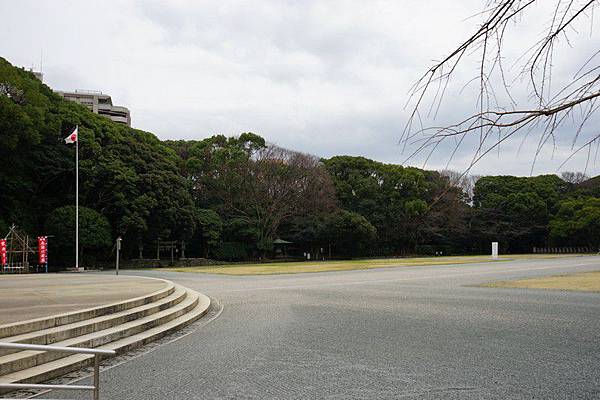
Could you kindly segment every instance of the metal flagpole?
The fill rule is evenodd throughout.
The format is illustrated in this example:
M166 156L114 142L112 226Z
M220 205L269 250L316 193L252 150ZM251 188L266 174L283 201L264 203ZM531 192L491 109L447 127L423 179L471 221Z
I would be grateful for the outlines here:
M78 208L79 204L78 193L79 186L78 177L78 147L79 139L78 124L76 127L77 136L76 137L76 244L75 248L76 256L75 258L76 264L75 266L76 270L79 270L79 251L78 253L79 247L79 215Z

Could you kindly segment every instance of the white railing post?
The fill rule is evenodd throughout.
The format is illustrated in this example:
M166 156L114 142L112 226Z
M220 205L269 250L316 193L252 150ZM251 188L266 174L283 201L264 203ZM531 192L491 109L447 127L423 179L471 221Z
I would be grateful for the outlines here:
M96 354L95 356L94 354L94 367L93 384L94 388L93 393L93 400L99 400L99 386L100 380L99 376L100 368L100 355Z
M112 356L116 354L115 350L102 349L67 347L14 343L0 342L0 348L20 350L50 351L67 353L90 354L94 356L94 370L92 379L93 381L93 386L81 385L59 385L41 384L19 383L0 383L0 389L9 389L13 390L20 389L40 389L63 390L88 390L92 391L94 400L99 400L100 368L100 359L102 355Z

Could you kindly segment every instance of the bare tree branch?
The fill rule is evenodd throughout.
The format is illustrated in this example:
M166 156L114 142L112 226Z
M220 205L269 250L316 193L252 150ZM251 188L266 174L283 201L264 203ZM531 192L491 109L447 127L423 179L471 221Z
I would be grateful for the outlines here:
M427 150L426 160L430 159L443 141L449 138L457 138L447 166L470 135L479 134L469 169L491 149L499 149L499 145L520 132L527 138L533 132L539 135L531 170L544 147L551 144L555 149L560 128L568 124L573 124L572 137L572 150L584 132L588 137L583 145L590 147L600 136L600 131L588 131L589 123L598 110L597 101L600 96L600 66L598 62L600 50L595 48L582 65L576 65L571 80L554 89L553 72L555 65L555 53L560 46L573 46L570 36L578 35L578 28L582 21L588 19L593 23L593 11L599 5L600 0L553 0L549 9L549 1L531 0L490 0L482 13L483 21L473 34L440 61L435 63L411 88L409 102L412 106L407 123L400 139L404 147L416 145L416 149L408 155L407 161ZM471 82L478 81L477 111L459 122L443 126L424 126L420 116L427 100L432 97L426 116L436 118L451 78L473 52L478 52L477 75L462 88L461 93ZM525 63L514 70L505 69L507 51L505 35L526 16L533 13L542 26L546 23L537 14L545 10L549 10L549 21L542 36L519 57L513 65L517 65L521 60ZM523 101L522 86L531 88L528 99ZM514 87L509 75L522 83Z

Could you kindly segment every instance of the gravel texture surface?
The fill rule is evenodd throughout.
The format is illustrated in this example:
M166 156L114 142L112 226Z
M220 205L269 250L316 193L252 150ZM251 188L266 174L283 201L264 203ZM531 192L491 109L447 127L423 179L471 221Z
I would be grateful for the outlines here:
M157 347L151 352L104 371L101 399L349 399L600 399L600 294L559 291L476 287L485 282L580 271L600 270L600 256L564 259L486 263L455 266L409 267L293 275L239 277L157 271L135 272L142 275L165 278L200 291L218 300L225 307L219 317L174 342ZM54 392L46 398L73 398L73 393ZM79 398L89 398L85 392Z

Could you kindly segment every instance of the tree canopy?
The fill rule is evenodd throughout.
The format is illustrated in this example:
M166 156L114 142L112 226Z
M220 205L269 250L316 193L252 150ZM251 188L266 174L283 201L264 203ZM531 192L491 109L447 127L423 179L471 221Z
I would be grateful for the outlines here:
M391 256L410 254L459 254L489 252L489 241L499 241L504 252L527 252L537 246L598 246L600 180L575 173L529 177L495 176L474 177L451 171L436 172L352 156L335 156L325 160L271 144L258 134L248 132L235 136L213 135L199 141L162 141L152 134L118 124L62 98L28 72L0 59L0 131L4 142L0 149L0 232L5 232L13 222L34 235L52 234L58 238L51 240L51 263L70 266L74 251L68 249L73 236L74 174L74 149L62 140L78 124L80 135L80 169L81 241L85 260L108 259L115 236L124 237L124 256L131 258L160 241L186 241L185 256L218 258L225 260L265 259L276 255L274 242L288 242L285 256L344 257ZM57 252L57 243L68 243Z
M109 220L114 235L122 235L130 243L162 237L189 238L195 229L194 207L187 180L179 174L177 155L150 133L120 125L93 113L83 106L63 99L34 77L32 73L13 67L5 59L0 59L0 83L20 96L0 95L0 124L4 145L0 147L0 157L3 167L0 172L0 218L7 224L17 222L26 231L41 232L48 216L55 209L75 203L75 165L74 149L62 140L79 124L80 156L80 205L100 212ZM134 251L133 246L125 246L126 250Z
M96 255L109 248L112 244L111 233L111 227L107 218L95 210L85 207L79 207L79 239L80 265L90 265L89 259L82 256L90 251L94 260ZM46 223L46 233L59 241L60 246L55 247L57 253L52 255L67 260L71 260L74 266L75 232L75 206L66 206L58 208L51 212Z

